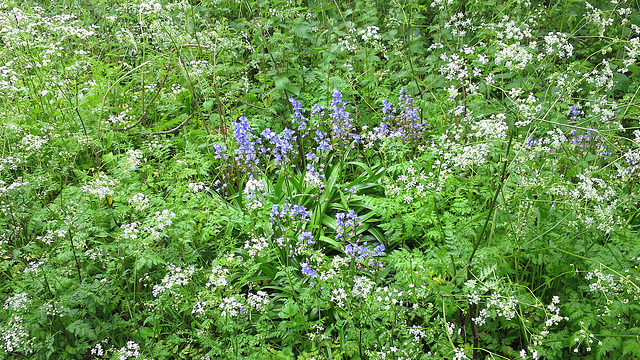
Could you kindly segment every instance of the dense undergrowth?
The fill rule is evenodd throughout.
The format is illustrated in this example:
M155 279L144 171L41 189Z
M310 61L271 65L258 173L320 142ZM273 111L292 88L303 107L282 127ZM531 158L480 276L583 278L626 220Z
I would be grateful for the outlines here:
M0 214L0 359L640 359L640 244L638 240L640 169L640 18L636 1L460 1L456 0L338 1L113 0L37 2L2 0L0 4Z

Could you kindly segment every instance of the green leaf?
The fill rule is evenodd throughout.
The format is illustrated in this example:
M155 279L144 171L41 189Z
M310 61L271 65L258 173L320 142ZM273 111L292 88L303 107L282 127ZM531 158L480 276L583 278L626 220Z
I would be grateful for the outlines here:
M282 91L285 90L290 83L290 81L287 76L283 76L275 79L275 86L276 90Z
M636 339L628 339L630 340L625 340L623 343L623 355L632 355L635 357L640 358L640 342Z
M278 314L279 317L285 319L290 318L298 314L298 305L292 300L288 300L284 305L281 310Z
M308 40L312 40L312 36L311 35L312 31L310 26L309 26L305 23L299 23L294 25L292 29L293 31L298 37L303 38Z
M91 325L87 323L82 320L76 320L67 327L67 330L79 337L88 338L88 339L95 340L97 337Z
M203 103L203 107L206 111L210 111L212 108L214 104L214 100L213 99L209 99L211 100L208 100Z

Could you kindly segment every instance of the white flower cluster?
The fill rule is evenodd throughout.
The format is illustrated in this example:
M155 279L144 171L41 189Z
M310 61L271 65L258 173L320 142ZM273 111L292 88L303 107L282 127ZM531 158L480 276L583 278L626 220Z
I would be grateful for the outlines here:
M68 232L67 231L62 229L55 230L47 229L45 235L36 237L37 239L41 240L43 244L47 245L51 245L54 242L55 238L65 238Z
M141 15L147 15L159 13L162 9L162 5L157 1L159 0L147 0L141 2L138 7L138 14Z
M515 123L515 126L520 127L528 125L534 120L536 115L541 112L542 108L542 104L539 104L538 100L533 94L529 94L526 98L519 98L515 100L520 115L523 119Z
M379 40L380 38L379 33L378 35L379 28L376 26L368 26L367 28L359 31L358 34L362 39L363 41L367 42L373 40Z
M614 86L613 76L613 72L611 69L610 64L607 60L603 60L601 64L601 68L592 70L589 74L586 75L586 81L594 86L592 91L600 91L601 88L605 88L607 91L611 91Z
M357 49L357 44L356 40L352 37L348 35L343 38L341 38L337 41L341 45L340 50L341 51L355 52Z
M234 317L239 315L239 313L243 313L247 311L243 304L239 302L240 299L235 296L231 296L223 299L223 302L219 306L222 310L221 316L223 317L228 315Z
M493 309L499 317L503 317L507 320L512 320L516 315L516 309L519 301L513 296L508 298L500 296L497 292L493 292L489 298L486 308L481 310L480 311L478 316L473 318L473 322L480 326L484 325L487 319L491 317L491 310Z
M438 8L438 10L445 10L448 6L453 4L454 0L436 0L432 1L430 6L433 8Z
M558 296L553 296L552 301L547 307L547 315L548 317L545 323L546 328L559 324L563 320L568 321L569 319L568 317L564 317L560 315L560 308L558 307L560 300Z
M223 287L229 284L226 279L229 274L229 270L219 265L213 267L211 274L209 277L208 281L205 286L208 288L212 286L212 291L214 291L219 287Z
M321 178L320 178L309 171L306 171L303 180L307 187L313 188L317 188L322 189L325 185Z
M354 285L352 289L352 294L354 298L360 297L365 300L371 292L375 284L371 279L365 276L360 276L354 279Z
M195 271L194 265L184 269L180 267L176 267L173 265L169 265L169 273L165 275L160 284L154 286L152 292L153 296L156 297L165 292L172 289L176 286L183 286L188 284Z
M557 57L561 59L564 58L570 58L573 54L573 45L570 44L568 40L568 35L557 32L551 32L545 36L544 35L544 39L546 46L545 50L547 54L556 54Z
M490 298L488 302L488 307L495 307L497 315L503 317L507 320L513 319L516 315L516 307L519 301L513 296L506 298L499 297L499 295L494 292Z
M518 43L524 40L533 38L533 33L528 23L524 21L518 21L517 23L508 17L510 16L504 15L501 22L493 26L496 30L496 35L497 39L502 40L513 41Z
M245 186L244 193L247 194L254 194L258 192L263 192L265 186L263 181L262 180L258 180L254 178L251 176L249 180L247 182Z
M29 333L24 329L23 322L22 312L26 310L30 302L27 293L18 293L8 298L5 302L3 309L10 310L11 313L8 320L0 328L2 332L0 339L0 350L3 350L7 353L17 352L28 353L32 353L35 337L29 337Z
M468 79L469 77L468 65L466 64L466 60L457 54L448 55L444 53L439 57L445 64L441 66L439 70L440 74L444 75L445 79L451 81L463 81Z
M116 182L113 180L111 180L107 175L101 174L92 181L82 187L82 191L89 194L97 196L99 198L104 198L107 196L113 196L113 191L111 187L116 186Z
M538 360L539 356L538 355L538 351L533 349L530 349L532 359L534 360ZM521 359L526 359L527 357L527 351L524 349L522 349L519 354Z
M7 353L18 352L29 353L33 352L33 349L35 337L30 338L22 323L22 316L18 315L14 315L5 323L5 327L1 328L2 330L0 349L4 350Z
M104 356L105 352L103 348L102 343L97 343L91 350L91 355L96 355L94 356L100 357Z
M577 177L581 180L571 192L570 190L570 195L575 199L593 200L600 203L604 203L615 199L616 191L603 180L598 178L589 178L582 174L578 174Z
M122 237L126 239L133 240L137 239L139 235L137 235L140 231L139 227L141 223L137 222L133 222L134 223L120 225L122 230L123 230L123 234Z
M146 210L149 206L150 204L150 200L142 193L137 193L128 201L131 206L137 211L142 211Z
M158 211L155 212L155 216L156 218L158 231L163 231L165 227L166 227L170 226L173 222L172 218L173 220L176 216L177 215L175 213L165 209L162 212Z
M503 44L499 44L500 50L496 53L495 62L498 65L503 65L511 71L516 70L522 70L533 60L534 56L526 47L522 46L518 43L509 45Z
M414 340L416 343L420 342L422 338L426 337L427 335L423 328L420 327L416 325L411 326L413 327L407 329L408 333L413 336L414 336Z
M131 116L128 116L129 108L128 108L121 112L117 115L109 115L108 118L103 122L107 125L123 125L129 123L131 120Z
M586 326L585 326L584 322L580 321L581 328L575 335L573 340L576 346L573 351L578 354L579 350L579 345L584 344L586 352L590 352L595 341L600 347L602 344L602 342L596 338L594 334L587 330Z
M489 119L485 119L477 121L476 123L472 124L471 129L475 132L471 135L476 137L488 139L498 139L505 140L508 128L506 122L506 115L501 113L499 114L492 114Z
M383 180L386 191L387 197L397 196L402 198L403 202L410 203L415 199L424 199L430 194L429 192L443 185L443 182L433 179L434 175L432 172L426 173L424 169L422 169L419 174L414 166L410 165L403 174L399 175L396 180L386 177Z
M146 161L143 156L142 151L138 150L133 150L131 149L127 151L127 156L124 160L121 167L122 171L126 173L134 170L140 165L142 161Z
M246 249L249 256L253 257L257 256L261 254L262 250L266 249L269 245L265 237L260 237L256 238L252 238L246 241L244 245L244 249Z
M22 161L20 158L9 156L10 157L0 158L0 171L2 171L6 169L15 170L16 170L18 166Z
M259 311L264 311L269 304L271 302L267 293L263 291L257 291L256 294L249 293L247 297L247 302L249 306Z
M544 136L537 140L529 139L529 143L527 147L532 151L537 152L553 153L559 150L569 141L561 129L557 128L555 130L551 130L547 132Z
M376 288L375 295L374 299L381 304L379 304L379 311L386 311L390 310L394 306L399 306L404 303L403 298L404 297L412 294L412 290L405 291L399 290L395 287L391 288L385 286Z
M205 308L208 304L208 302L207 301L201 302L202 301L198 301L193 305L191 314L196 316L197 317L206 313Z
M490 152L490 144L484 143L476 143L478 144L473 144L462 147L458 146L451 152L445 152L443 155L444 159L452 163L454 167L464 170L469 167L479 166L485 163Z
M6 185L6 182L0 180L0 195L4 195L6 193L27 185L30 183L28 181L24 182L17 181L7 186L3 186Z
M144 226L138 221L121 225L123 232L122 237L126 239L133 240L138 239L138 234L142 231L149 233L150 236L154 238L158 238L163 230L173 224L173 219L177 216L168 210L163 210L162 212L158 211L155 212L155 218L152 219L156 226Z
M30 302L27 293L18 293L8 298L5 302L3 309L8 310L15 312L19 312L27 308L27 307Z
M472 292L467 294L468 300L471 305L475 305L479 304L480 301L480 297L477 291L475 290Z
M344 289L345 288L340 287L339 288L333 289L331 295L330 301L337 305L337 306L342 308L345 306L344 301L347 297L347 295Z
M140 350L139 352L140 347L138 344L132 341L128 341L125 347L122 347L122 348L118 350L118 360L125 360L131 358L137 358L140 354Z
M14 93L20 89L14 85L18 85L18 80L20 76L12 67L14 62L10 61L1 66L0 67L0 95L6 95L11 98L13 97Z
M598 27L598 34L600 37L604 36L604 33L607 27L613 25L614 19L608 10L606 12L596 8L589 3L585 1L585 6L587 10L583 15L590 22L594 24Z
M44 137L36 135L30 134L25 134L21 140L19 144L23 151L27 152L34 151L39 151L42 147L48 140Z
M188 184L188 188L194 193L202 192L205 191L209 191L209 187L207 186L202 182L193 182L195 183L190 183Z
M636 37L629 40L629 46L624 46L626 53L626 58L623 62L623 67L618 70L619 72L624 73L628 72L630 66L634 65L637 59L640 55L640 37ZM2 83L0 79L0 92L2 88Z
M44 261L40 261L36 262L37 261L31 261L23 271L24 274L31 273L37 273L37 272L41 266L45 264L45 262Z
M185 64L190 69L189 76L196 78L206 75L210 72L213 67L208 61L204 60L193 60Z
M71 14L60 14L46 17L44 8L37 6L30 7L28 13L17 7L12 7L10 11L4 11L0 12L0 29L2 29L3 46L9 51L14 50L20 47L26 47L34 49L44 49L43 56L51 44L55 44L55 39L74 37L82 39L86 39L96 34L95 30L98 26L92 26L87 29L81 26L84 21L78 20L76 16Z
M595 115L599 116L601 122L605 123L610 121L615 115L614 110L618 108L618 104L614 101L607 101L606 96L600 96L592 101L590 104L591 106L591 112ZM618 122L618 127L622 127L621 126ZM613 84L612 80L609 84Z
M312 330L314 330L314 332L309 332L308 334L309 338L311 341L315 341L317 339L321 340L325 340L329 337L324 333L325 328L322 325L318 324L314 324L316 325L312 325Z
M464 351L464 348L454 348L454 355L453 360L464 360L468 359Z
M467 17L461 11L452 15L449 21L444 24L444 28L450 30L451 34L460 38L464 38L471 24L471 17Z
M612 274L606 274L602 272L597 268L592 271L587 273L585 276L585 280L595 280L589 286L589 291L593 292L616 293L620 291L621 287L616 281Z

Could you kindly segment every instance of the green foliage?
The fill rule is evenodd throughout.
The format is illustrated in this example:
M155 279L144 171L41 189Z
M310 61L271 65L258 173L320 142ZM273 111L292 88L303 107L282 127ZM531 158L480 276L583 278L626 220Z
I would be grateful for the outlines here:
M0 1L0 330L0 359L401 359L605 359L640 358L640 266L638 177L640 173L639 88L640 20L635 2L585 2L399 1L314 2L133 0L88 3L75 1Z

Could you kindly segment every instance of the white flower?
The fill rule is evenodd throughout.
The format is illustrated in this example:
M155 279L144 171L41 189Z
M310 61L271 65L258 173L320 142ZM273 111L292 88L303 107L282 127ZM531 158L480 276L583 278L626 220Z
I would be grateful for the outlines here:
M121 360L125 360L129 358L138 357L140 354L139 350L140 346L136 343L132 341L128 341L125 347L122 347L118 352L118 359Z
M266 307L270 302L270 300L267 293L263 291L259 291L255 294L249 293L247 298L247 302L249 306L259 311L262 311L266 309Z
M226 286L228 283L226 279L229 273L229 270L219 265L214 267L213 267L211 275L209 277L208 281L205 286L208 288L213 286L212 291L215 291L217 287Z
M453 360L463 360L468 359L468 358L465 353L463 348L454 348L454 355Z
M142 211L146 210L149 206L150 204L150 200L142 193L137 193L129 200L129 204L137 211Z
M170 290L177 286L183 286L188 284L192 275L195 273L195 267L192 266L184 269L180 267L176 267L173 265L169 265L169 273L162 279L161 284L155 285L153 288L152 293L154 297L158 297L158 296L166 291Z
M104 198L107 196L113 196L113 191L111 187L116 185L116 181L109 179L105 174L100 174L99 176L87 184L82 187L82 191L96 196L99 198Z

